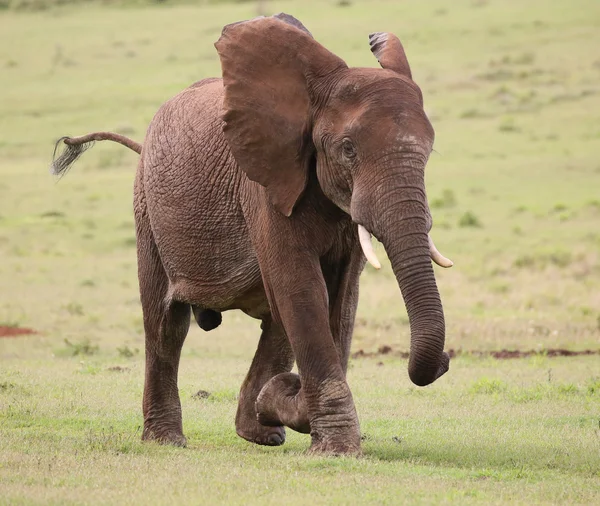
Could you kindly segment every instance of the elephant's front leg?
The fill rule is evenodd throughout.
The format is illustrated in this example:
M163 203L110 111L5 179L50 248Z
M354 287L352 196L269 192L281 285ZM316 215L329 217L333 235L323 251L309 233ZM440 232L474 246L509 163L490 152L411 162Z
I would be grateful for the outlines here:
M304 251L283 248L276 250L270 250L265 258L258 257L272 310L274 320L281 322L291 343L298 365L302 385L301 396L290 396L296 407L301 407L304 399L312 441L311 451L342 454L360 452L360 430L352 395L346 381L344 372L330 326L330 313L327 288L318 257L312 257ZM283 387L294 387L285 381Z
M285 441L285 429L279 421L264 426L257 420L256 401L259 394L264 385L272 378L283 373L289 373L293 366L294 356L289 342L281 326L273 323L270 315L263 320L261 327L262 331L257 350L248 373L241 387L236 418L236 431L239 436L249 441L259 444L273 446L282 445Z
M328 291L330 311L330 326L333 338L344 374L346 373L358 300L358 281L365 262L361 250L357 247L351 254L339 261L321 261L322 268ZM306 433L310 432L310 425L300 378L297 374L286 372L273 377L263 388L257 400L258 419L262 424L275 426L284 425L300 432Z
M340 359L341 365L346 375L359 296L359 278L366 262L365 257L357 243L351 253L340 261L323 261L323 268L324 275L327 282L330 304L330 324L332 333Z

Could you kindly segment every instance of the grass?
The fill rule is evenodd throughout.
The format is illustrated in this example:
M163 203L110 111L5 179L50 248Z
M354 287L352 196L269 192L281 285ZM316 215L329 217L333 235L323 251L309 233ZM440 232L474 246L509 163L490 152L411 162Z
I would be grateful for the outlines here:
M225 313L223 326L208 334L191 328L181 362L180 383L188 448L184 450L140 443L143 336L137 285L131 195L136 156L119 146L100 144L82 158L72 172L56 185L46 171L55 138L98 130L116 130L139 140L158 106L191 82L220 73L214 44L224 24L256 16L256 3L154 5L108 4L55 7L40 12L0 11L0 321L6 326L32 328L40 334L0 339L0 504L220 503L239 504L455 503L460 504L542 503L600 503L600 373L597 356L550 358L542 354L523 359L500 361L463 354L453 360L450 372L426 390L412 387L406 375L406 362L393 354L352 359L348 377L362 422L364 457L359 459L308 457L308 437L289 432L284 448L260 448L236 438L233 426L237 392L257 344L258 324L241 314ZM529 2L441 1L308 2L266 2L269 12L291 11L309 27L317 39L352 65L377 65L367 47L368 32L390 30L401 36L436 133L435 149L426 171L437 247L456 262L451 270L435 269L447 317L447 348L474 350L567 348L571 350L600 349L600 223L599 89L600 58L588 48L600 46L600 10L595 0L577 0L574 4L537 0ZM366 267L353 348L373 352L387 345L395 351L408 349L408 320L388 263L380 273ZM193 397L201 389L211 395Z
M183 360L180 385L186 433L191 444L184 450L139 442L139 408L143 371L142 360L118 358L113 350L81 361L57 356L30 362L27 372L16 361L3 371L1 394L3 436L0 445L4 461L0 470L6 502L22 500L86 503L158 503L183 500L189 502L263 504L287 503L346 504L350 502L464 502L496 503L524 501L592 504L598 497L600 433L598 414L598 377L593 384L590 378L597 369L597 357L580 358L575 373L572 359L536 359L496 362L460 358L454 362L451 376L434 388L420 389L407 385L406 363L392 358L355 360L349 373L361 419L365 456L359 459L306 457L307 436L290 433L284 448L263 448L246 443L233 435L232 422L236 405L235 394L243 376L245 360L226 357L205 358L220 351L213 341L202 357L188 356ZM200 385L212 394L206 399L193 397Z

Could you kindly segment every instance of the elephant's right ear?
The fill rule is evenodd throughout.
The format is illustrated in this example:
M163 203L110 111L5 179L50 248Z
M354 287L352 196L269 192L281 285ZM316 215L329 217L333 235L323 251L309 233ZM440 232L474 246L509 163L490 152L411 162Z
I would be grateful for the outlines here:
M249 178L265 187L271 201L280 212L289 216L307 184L309 165L314 152L312 141L312 97L314 93L314 85L326 74L338 68L346 68L345 63L316 42L299 21L289 15L281 14L276 17L260 18L226 26L215 46L220 56L225 91L224 102L224 133L237 163Z

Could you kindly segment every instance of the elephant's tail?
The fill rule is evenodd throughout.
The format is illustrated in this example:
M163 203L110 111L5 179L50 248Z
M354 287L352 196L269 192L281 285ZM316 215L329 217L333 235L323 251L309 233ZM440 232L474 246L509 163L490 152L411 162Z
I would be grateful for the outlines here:
M142 145L120 134L109 132L96 132L78 137L70 137L66 136L59 139L56 143L53 155L53 160L50 169L52 174L59 176L63 176L78 158L97 141L108 140L119 143L129 148L139 154L141 153ZM56 156L62 142L66 147L63 152Z

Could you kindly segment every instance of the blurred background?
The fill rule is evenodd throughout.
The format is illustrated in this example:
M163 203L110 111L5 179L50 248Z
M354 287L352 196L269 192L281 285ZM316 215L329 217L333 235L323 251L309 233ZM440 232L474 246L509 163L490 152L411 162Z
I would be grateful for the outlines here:
M143 356L142 316L138 296L131 194L137 156L121 146L100 142L58 185L47 172L56 138L102 130L117 131L142 142L147 125L160 104L198 79L221 74L214 43L226 23L286 11L300 19L319 41L353 66L378 66L367 45L369 32L390 30L402 40L436 134L435 150L427 167L428 195L434 219L433 235L440 250L456 263L452 270L435 269L447 319L447 349L477 350L566 348L573 351L599 347L600 335L600 4L595 0L552 1L548 0L445 0L205 1L133 1L0 0L0 326L6 329L32 329L39 333L22 342L1 343L5 356L42 356L90 352L109 357ZM373 352L387 345L394 353L409 349L408 319L390 267L387 262L379 273L367 266L361 282L361 297L353 349ZM238 312L225 313L223 326L207 335L193 325L183 355L242 357L249 362L257 342L259 323Z

